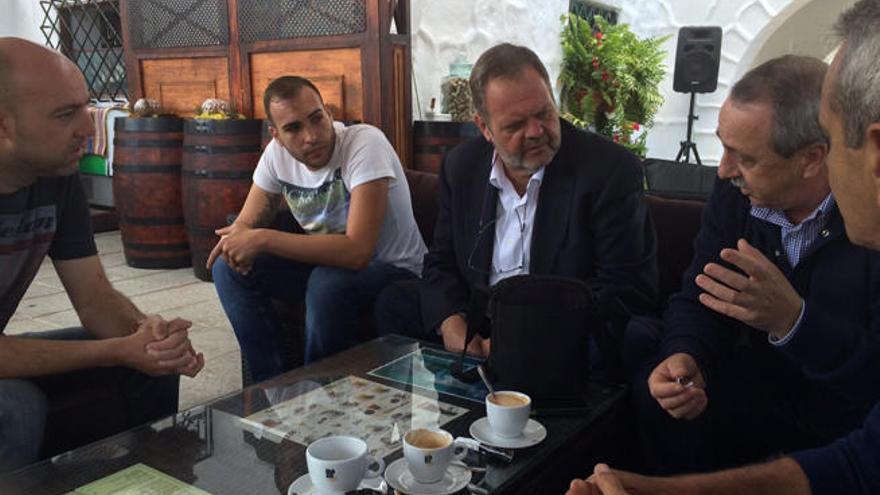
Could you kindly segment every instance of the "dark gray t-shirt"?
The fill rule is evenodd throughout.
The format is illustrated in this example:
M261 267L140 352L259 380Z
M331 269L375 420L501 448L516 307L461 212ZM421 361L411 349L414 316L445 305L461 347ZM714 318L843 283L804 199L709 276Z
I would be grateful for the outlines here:
M76 259L91 256L97 253L92 231L88 207L78 173L66 177L42 178L28 187L7 195L0 195L0 334L4 330L37 272L46 254L56 260Z

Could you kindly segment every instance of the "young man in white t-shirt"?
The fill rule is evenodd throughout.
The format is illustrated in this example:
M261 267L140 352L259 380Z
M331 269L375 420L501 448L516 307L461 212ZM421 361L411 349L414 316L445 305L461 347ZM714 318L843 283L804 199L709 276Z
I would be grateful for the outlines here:
M276 337L281 324L270 302L270 297L289 298L304 295L306 306L306 363L339 351L354 343L360 310L370 307L383 286L396 280L417 277L426 250L412 213L409 189L399 159L381 131L369 125L344 126L334 122L316 87L304 77L286 76L271 82L264 95L264 104L273 138L261 157L253 177L254 183L235 223L216 232L221 238L208 259L218 294L256 380L265 380L285 371ZM305 235L264 228L272 222L282 196Z

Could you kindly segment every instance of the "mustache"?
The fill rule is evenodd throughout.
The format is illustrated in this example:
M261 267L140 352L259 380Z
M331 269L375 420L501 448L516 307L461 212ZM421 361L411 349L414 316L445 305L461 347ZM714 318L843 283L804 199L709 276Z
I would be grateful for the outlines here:
M746 188L747 184L745 180L741 177L730 178L730 183L734 186L740 188Z
M526 147L523 147L522 152L523 155L530 152L542 149L549 146L549 141L533 141L526 143Z

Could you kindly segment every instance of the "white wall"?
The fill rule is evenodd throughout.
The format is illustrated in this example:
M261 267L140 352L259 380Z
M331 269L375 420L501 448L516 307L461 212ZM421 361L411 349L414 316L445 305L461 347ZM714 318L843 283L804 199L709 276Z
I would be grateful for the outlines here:
M667 43L667 77L660 87L667 100L659 112L648 140L648 157L674 159L685 136L689 96L672 92L672 77L678 28L689 25L720 25L724 32L718 90L713 94L698 95L696 113L700 118L695 124L694 140L705 164L718 164L722 150L714 135L719 109L732 84L753 65L760 55L765 59L788 50L824 58L827 54L830 24L842 10L854 2L850 0L604 0L604 4L620 9L620 22L627 23L640 36L674 35ZM439 82L448 72L448 65L460 51L472 61L489 46L505 41L529 46L544 60L552 79L557 77L561 63L561 49L559 44L560 18L568 9L568 0L529 1L525 0L412 0L414 94L420 100L414 103L414 118L420 119L418 104L424 109L432 96L440 97ZM786 32L801 34L789 40L784 39ZM794 15L803 9L807 15ZM763 52L768 39L772 41ZM773 38L777 31L783 34Z
M1 5L0 8L3 12L0 16L0 36L14 36L24 38L41 44L46 41L39 28L43 17L43 13L37 0L0 0Z
M830 12L841 12L852 6L856 0L824 0L820 2L815 1L806 5L794 13L772 33L755 57L754 64L757 65L772 58L789 53L808 55L813 55L821 58L833 51L837 44L837 40L832 35L832 27L836 19L836 15L829 15Z
M789 51L825 58L829 49L829 26L842 10L853 4L855 0L602 0L605 4L620 10L620 22L628 23L639 36L674 35L667 43L667 77L660 86L667 101L659 111L648 141L648 156L671 159L677 154L680 142L685 136L688 96L671 92L677 31L683 25L717 25L723 27L724 35L718 90L712 94L698 95L696 112L700 117L695 126L695 140L704 163L717 164L722 150L714 135L718 111L732 84L755 63ZM531 47L544 61L554 82L561 66L560 17L567 11L570 0L411 0L413 48L414 118L418 120L432 97L440 98L440 81L448 72L448 64L461 52L472 62L486 49L504 40ZM43 14L37 0L1 0L3 13L0 17L0 35L20 36L41 43L45 41L39 29Z
M561 53L559 33L560 16L567 12L569 0L545 0L539 1L513 0L411 0L412 48L414 80L414 119L420 119L419 108L426 110L432 97L436 97L439 105L441 98L440 85L441 79L448 74L448 66L462 52L472 64L484 50L502 42L509 42L530 47L541 57L550 72L551 80L555 81L561 65Z

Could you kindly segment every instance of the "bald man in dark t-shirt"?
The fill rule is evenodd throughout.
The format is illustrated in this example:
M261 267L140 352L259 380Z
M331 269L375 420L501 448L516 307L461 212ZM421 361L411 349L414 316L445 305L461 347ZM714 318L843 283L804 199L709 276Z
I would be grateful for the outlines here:
M189 322L145 315L110 285L98 258L83 190L76 172L87 139L95 130L87 109L89 95L82 75L76 66L62 55L20 38L0 38L0 275L0 473L35 461L39 455L48 410L58 393L76 396L84 388L113 388L121 403L114 409L131 411L126 419L96 418L86 424L69 424L60 429L72 432L84 442L177 410L177 374L196 375L204 364L202 355L194 351L188 338ZM51 335L5 336L1 334L48 253L83 327ZM171 377L170 381L150 378L162 375ZM160 390L161 400L150 391Z

